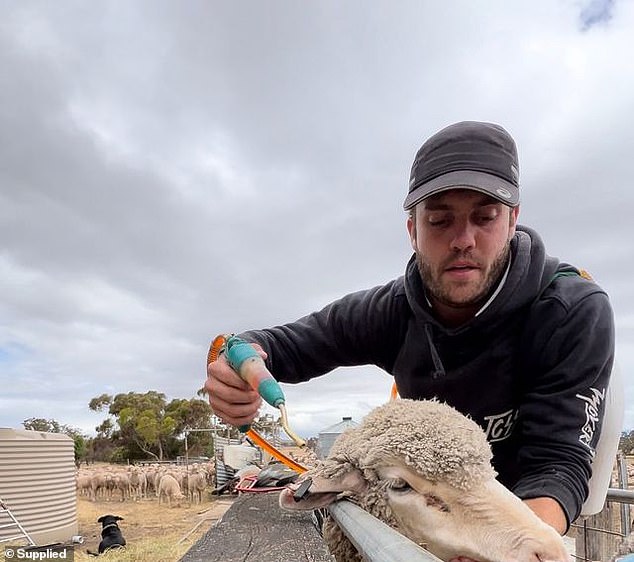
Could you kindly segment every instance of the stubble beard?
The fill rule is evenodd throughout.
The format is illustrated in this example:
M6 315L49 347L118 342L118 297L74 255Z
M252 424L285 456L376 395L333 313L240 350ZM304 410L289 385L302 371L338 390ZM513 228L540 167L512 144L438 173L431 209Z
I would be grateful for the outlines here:
M487 275L480 284L475 286L473 291L461 298L456 299L453 288L442 283L441 278L443 271L439 270L435 272L431 264L427 262L421 253L416 252L416 261L421 278L429 297L445 305L457 308L467 308L478 304L484 301L500 278L506 266L510 253L510 240L504 246L494 260ZM470 258L469 254L455 254L453 260Z

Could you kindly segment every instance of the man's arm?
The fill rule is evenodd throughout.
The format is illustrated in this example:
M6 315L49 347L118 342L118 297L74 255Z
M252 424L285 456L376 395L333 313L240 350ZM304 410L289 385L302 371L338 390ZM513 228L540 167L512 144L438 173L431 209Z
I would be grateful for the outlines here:
M562 535L566 533L568 526L566 516L560 504L554 499L547 497L540 497L524 500L524 502L538 517L551 526Z
M246 340L260 344L268 356L267 366L278 381L289 383L303 382L324 374L338 367L368 364L374 364L388 371L401 333L398 325L404 314L398 312L406 300L401 282L398 279L383 286L350 294L330 304L323 309L308 315L294 322L266 329L249 331L239 335Z
M564 532L578 516L588 493L588 482L591 475L591 462L600 433L606 394L614 356L614 330L612 310L604 292L594 284L579 278L563 278L560 285L535 306L537 310L530 325L540 327L530 335L532 355L527 361L524 402L521 406L518 421L522 443L517 459L523 474L511 490L523 500L536 500L545 517L553 517L547 502L542 501L549 498L560 506L565 516ZM561 530L558 516L554 516L553 526Z

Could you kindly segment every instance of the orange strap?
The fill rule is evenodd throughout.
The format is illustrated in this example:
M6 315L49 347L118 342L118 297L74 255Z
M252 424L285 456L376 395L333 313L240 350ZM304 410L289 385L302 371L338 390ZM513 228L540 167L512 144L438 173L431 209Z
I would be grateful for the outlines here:
M247 431L246 435L255 443L267 452L291 469L301 474L307 471L307 468L301 465L277 449L263 438L263 437L252 428Z
M300 474L307 471L307 469L277 449L267 441L257 432L251 428L245 433L254 443L287 466ZM207 358L207 365L217 360L223 347L230 336L222 334L215 337L211 343Z
M398 398L399 397L398 390L396 383L397 382L393 382L391 389L390 396L390 400L394 400Z

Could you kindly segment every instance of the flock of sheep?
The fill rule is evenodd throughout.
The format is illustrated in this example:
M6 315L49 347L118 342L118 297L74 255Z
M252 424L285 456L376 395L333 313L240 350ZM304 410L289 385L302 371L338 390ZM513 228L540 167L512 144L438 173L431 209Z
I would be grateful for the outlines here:
M185 498L193 503L202 503L204 491L214 483L215 468L212 462L207 463L196 463L188 466L176 465L162 465L156 464L140 466L111 466L83 467L78 470L76 480L78 494L87 497L92 501L116 501L137 500L158 497L159 505L166 504L171 508L173 502L178 506Z

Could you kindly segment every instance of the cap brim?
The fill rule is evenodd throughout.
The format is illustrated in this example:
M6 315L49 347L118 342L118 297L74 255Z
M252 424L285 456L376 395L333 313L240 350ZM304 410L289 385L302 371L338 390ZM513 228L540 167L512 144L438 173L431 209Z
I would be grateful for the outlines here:
M409 193L404 202L403 206L405 210L409 210L421 201L435 194L448 190L461 188L474 190L486 194L511 207L519 205L519 188L511 183L499 177L483 172L465 170L450 172L438 177L417 187Z

